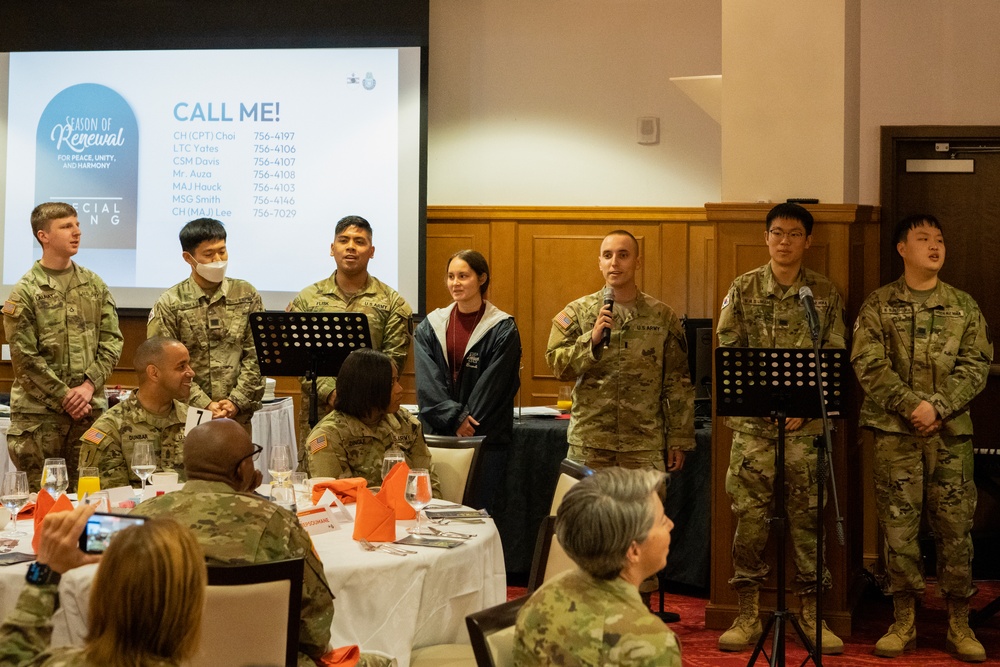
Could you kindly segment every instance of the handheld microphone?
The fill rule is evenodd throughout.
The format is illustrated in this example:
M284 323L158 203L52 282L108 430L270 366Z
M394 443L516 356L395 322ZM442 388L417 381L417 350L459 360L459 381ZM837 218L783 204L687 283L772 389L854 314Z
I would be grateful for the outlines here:
M814 341L818 340L820 327L819 320L819 316L816 310L812 290L807 286L802 286L798 293L800 301L804 308L811 336Z
M604 290L603 303L604 306L610 306L613 311L614 301L614 289L610 286L606 286ZM608 349L610 344L611 336L611 327L607 327L603 330L602 337L602 345L603 349Z

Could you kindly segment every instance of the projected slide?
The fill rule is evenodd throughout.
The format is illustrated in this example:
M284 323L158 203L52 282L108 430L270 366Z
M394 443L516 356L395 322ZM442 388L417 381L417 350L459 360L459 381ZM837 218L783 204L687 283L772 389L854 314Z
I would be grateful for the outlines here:
M400 257L399 249L418 247L419 55L418 49L342 49L10 53L3 241L3 284L12 285L41 254L28 226L31 208L44 201L65 201L77 207L82 230L81 249L75 260L100 274L118 296L120 306L149 307L161 290L183 279L190 271L181 259L177 233L186 221L201 217L217 218L227 224L231 276L250 280L264 294L268 308L282 308L290 295L333 272L329 249L336 220L347 214L363 215L375 228L376 255L369 270L416 304L417 257Z

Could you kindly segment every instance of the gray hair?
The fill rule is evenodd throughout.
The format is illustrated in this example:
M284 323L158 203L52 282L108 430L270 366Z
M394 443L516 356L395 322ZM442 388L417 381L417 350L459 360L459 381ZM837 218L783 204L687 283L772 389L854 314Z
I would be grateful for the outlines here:
M649 497L662 486L666 477L664 473L656 470L638 470L619 468L607 468L598 470L572 487L566 494L557 512L556 533L560 543L569 557L586 572L599 579L612 579L620 574L626 563L627 552L633 542L643 543L653 525L654 510Z

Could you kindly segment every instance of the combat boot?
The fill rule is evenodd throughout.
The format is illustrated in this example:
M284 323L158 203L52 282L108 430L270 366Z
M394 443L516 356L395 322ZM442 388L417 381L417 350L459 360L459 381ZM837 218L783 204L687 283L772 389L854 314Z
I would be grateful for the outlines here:
M884 636L877 641L873 654L877 656L892 658L899 656L905 651L912 650L916 647L915 614L915 596L909 592L897 592L893 596L895 622Z
M746 588L738 590L739 600L739 614L729 629L720 636L718 643L718 648L723 651L741 651L747 649L760 638L762 631L762 626L759 616L759 593L757 589Z
M815 641L817 612L815 595L800 595L801 605L799 618L800 625L811 642ZM844 643L828 626L823 620L823 626L821 654L841 654L844 650Z
M959 599L948 597L947 604L949 621L946 642L946 650L959 660L966 662L984 662L986 658L985 650L982 645L977 639L968 624L969 606L967 599Z

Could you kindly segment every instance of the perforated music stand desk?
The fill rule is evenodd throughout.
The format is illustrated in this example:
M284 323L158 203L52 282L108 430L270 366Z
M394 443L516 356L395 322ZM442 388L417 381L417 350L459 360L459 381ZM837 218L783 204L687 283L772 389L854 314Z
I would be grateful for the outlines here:
M715 371L716 413L721 416L764 417L776 417L779 410L787 417L816 418L822 417L814 373L815 353L813 349L745 348L718 347L715 352ZM846 407L851 376L846 371L848 364L848 351L844 349L821 349L820 356L824 395L829 417L840 417Z
M263 375L282 376L305 376L311 383L310 425L314 427L317 420L317 401L316 378L320 376L336 377L346 357L356 349L372 348L371 336L367 317L364 313L336 312L258 312L250 314L250 322L260 369Z

